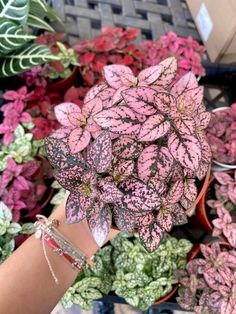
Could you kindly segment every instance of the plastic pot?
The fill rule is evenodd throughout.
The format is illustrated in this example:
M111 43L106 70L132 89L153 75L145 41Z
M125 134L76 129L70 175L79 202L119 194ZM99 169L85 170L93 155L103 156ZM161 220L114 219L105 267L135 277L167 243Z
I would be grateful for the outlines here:
M213 158L213 163L220 167L221 167L225 170L236 169L236 165L233 165L220 162L214 159ZM224 107L220 107L212 110L212 112L216 112L223 111L229 108L230 107L226 107L226 106Z
M47 92L53 92L57 93L61 95L64 95L67 90L72 86L76 84L77 81L78 67L74 67L71 73L71 75L64 79L54 82L48 84L47 87Z

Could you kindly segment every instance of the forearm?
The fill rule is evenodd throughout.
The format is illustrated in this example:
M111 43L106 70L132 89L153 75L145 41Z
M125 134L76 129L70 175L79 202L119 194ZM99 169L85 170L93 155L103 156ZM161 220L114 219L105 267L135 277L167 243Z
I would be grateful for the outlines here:
M62 257L57 255L46 247L48 257L52 265L54 271L60 283L56 284L51 274L42 249L42 244L32 236L17 250L16 250L8 260L0 266L0 280L1 284L0 293L0 313L17 314L45 314L50 313L60 299L76 278L78 271L73 269ZM61 223L58 229L77 247L88 257L92 257L99 248L93 239L86 222L82 222L75 225L65 225L64 211L57 211L51 216L58 219Z

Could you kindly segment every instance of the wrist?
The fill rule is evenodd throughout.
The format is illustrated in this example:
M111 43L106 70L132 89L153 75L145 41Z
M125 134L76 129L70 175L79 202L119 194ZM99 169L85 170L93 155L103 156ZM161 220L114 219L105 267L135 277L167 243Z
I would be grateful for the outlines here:
M65 208L62 203L54 212L53 212L49 218L50 219L55 219L59 220L60 225L59 223L58 229L62 234L66 236L71 243L76 247L80 249L86 256L88 258L90 258L98 251L99 247L93 237L90 230L87 222L86 219L78 223L72 224L70 224L66 223L65 210Z

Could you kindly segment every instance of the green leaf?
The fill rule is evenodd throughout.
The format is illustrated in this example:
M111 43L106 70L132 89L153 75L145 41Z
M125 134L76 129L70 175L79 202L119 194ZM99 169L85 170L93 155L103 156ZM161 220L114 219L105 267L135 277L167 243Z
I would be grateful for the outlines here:
M6 224L1 224L1 219L0 221L0 236L4 235L6 233L7 229L8 228L4 225Z
M1 63L0 72L0 77L5 77L15 75L19 73L23 72L34 66L42 64L49 61L55 60L59 60L59 58L51 53L49 46L33 44L28 46L20 52L19 52L5 56L5 58L0 58L0 65Z
M21 225L19 224L20 223L12 222L8 228L7 231L8 234L12 234L13 235L19 233L21 230Z
M25 132L24 133L24 128L19 124L18 124L14 131L14 134L16 138L20 138L20 137L24 136Z
M28 42L36 38L36 36L34 36L25 32L21 26L5 18L0 18L0 54L5 55L9 53L18 49L23 46Z
M53 28L43 19L40 18L40 17L30 14L29 13L27 24L31 27L35 28L42 29L52 32L55 32Z
M25 25L27 20L27 17L29 9L29 0L1 0L0 3L0 18L6 18L11 20L18 24Z
M20 233L22 234L26 234L28 235L34 233L35 229L35 227L33 223L26 223L22 225Z
M12 214L9 208L2 202L0 202L0 219L2 219L4 221L11 221L12 219Z

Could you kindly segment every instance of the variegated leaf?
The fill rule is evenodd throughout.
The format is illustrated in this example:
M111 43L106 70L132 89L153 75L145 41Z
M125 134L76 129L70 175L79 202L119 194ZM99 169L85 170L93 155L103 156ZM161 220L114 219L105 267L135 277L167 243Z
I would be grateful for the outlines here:
M126 104L133 110L138 113L142 115L152 115L156 113L157 109L155 105L155 99L156 91L148 87L134 87L129 89L122 92L123 98Z
M88 217L88 224L92 234L95 240L100 247L103 245L109 233L111 226L111 215L108 207L105 205L101 203L95 203L94 206L98 207L98 209L92 216Z
M164 116L159 114L157 114L149 117L143 124L140 130L138 137L139 140L144 142L153 141L163 136L167 133L170 128L170 122L166 120Z
M159 93L157 93L155 99L155 105L159 111L163 112L161 113L169 114L170 111L177 106L176 98L172 95L167 93L161 92Z
M143 147L141 143L138 142L134 139L128 136L121 136L120 138L116 140L113 146L113 154L118 157L120 158L127 159L133 159L137 158L142 150Z
M138 76L138 81L139 81L138 85L140 86L144 83L148 85L150 85L158 80L159 77L162 71L162 66L158 65L149 67L148 68L141 71Z
M153 144L145 148L140 155L138 159L138 174L140 179L147 183L150 179L150 178L155 177L156 180L165 180L168 176L171 170L174 160L168 149L169 148L163 147L159 148L157 145Z
M153 223L148 226L143 226L143 227L139 229L139 237L147 251L152 252L156 250L164 234L164 233L161 227L156 223Z
M103 109L102 102L100 98L96 98L91 100L84 103L84 104L82 108L82 114L87 118L88 118L95 115L95 114L99 112Z
M194 118L192 118L188 116L185 116L181 117L181 116L178 118L173 120L175 127L179 133L185 135L185 134L190 135L194 135L196 130L196 126Z
M111 163L112 155L112 144L109 132L107 131L103 131L95 140L90 146L88 149L87 154L87 163L91 168L96 170L98 173L102 173L106 171L109 167Z
M191 89L198 87L198 83L195 76L192 72L188 72L179 79L173 86L171 90L171 94L175 96L177 98L182 95L189 91Z
M193 118L195 118L196 124L198 128L203 129L207 128L209 123L211 119L211 114L212 116L211 112L202 112L198 114Z
M69 147L71 152L72 153L74 154L79 152L86 148L90 142L91 136L89 132L88 132L86 128L82 128L81 127L74 129L70 134L68 140Z
M61 186L68 190L78 190L78 188L82 181L82 179L85 169L82 167L75 165L74 167L69 169L60 171L56 171L54 172L54 176Z
M178 180L173 183L172 184L169 190L166 198L168 203L170 204L174 204L178 202L182 196L184 191L184 185L183 180Z
M128 87L127 86L123 86L121 87L115 91L115 92L112 97L111 102L110 101L111 106L113 106L117 104L121 101L122 101L122 92L128 89Z
M161 64L162 70L162 71L156 83L156 85L164 87L166 87L170 85L174 79L176 75L177 71L177 61L174 57L170 57L159 63L159 67Z
M66 127L80 126L79 120L80 122L83 117L81 114L81 110L79 106L73 103L67 102L59 104L55 108L55 114L57 119L60 123L62 125ZM70 116L75 118L71 121L69 117ZM76 119L77 115L79 117Z
M113 177L116 182L120 182L123 181L129 177L133 175L134 171L135 164L133 160L120 160L115 166L113 172Z
M108 128L109 130L110 131L118 134L129 135L137 134L139 132L140 128L140 123L135 114L130 108L124 105L118 105L120 106L110 108L102 111L100 113L96 114L94 118L95 122L103 128Z
M187 215L186 214L182 206L177 203L173 205L171 209L171 213L173 221L173 225L176 226L182 225L187 223L188 221Z
M70 224L76 223L86 218L86 211L81 207L80 202L80 195L77 193L71 193L68 198L67 200L66 207L66 222Z
M98 94L98 96L102 101L103 108L105 109L109 108L113 106L113 99L115 92L116 94L116 89L110 88L107 87L107 88L102 91Z
M171 214L171 210L167 208L161 208L157 216L157 221L160 227L164 230L168 232L171 230L173 223L172 215Z
M129 210L133 212L150 212L154 210L158 210L160 206L160 198L158 194L152 188L148 186L144 183L136 179L129 179L121 183L119 187L124 191L124 195L122 199L122 201L125 207Z
M13 21L18 24L25 25L27 20L27 16L28 16L30 2L27 0L1 0L0 3L0 18L5 18Z
M133 73L129 67L122 65L108 65L103 68L104 77L109 86L113 88L117 89L123 86L129 86L136 85L137 81L137 80L133 74Z
M175 159L177 161L184 167L188 168L194 171L198 169L202 156L201 150L201 146L199 141L195 136L186 134L186 135L178 133L171 133L168 139L168 147L170 151L170 152Z
M193 203L196 199L198 192L194 179L186 179L184 182L184 192L180 200L181 205L186 209L190 208L191 207Z
M141 228L145 226L149 226L151 224L155 222L156 218L153 213L147 213L144 215L143 216L141 212L140 215L137 215L136 213L136 222L137 228Z
M47 156L52 166L58 168L62 170L67 170L77 165L77 166L81 166L85 168L85 164L86 164L84 159L80 153L72 154L70 152L68 144L68 135L70 131L69 129L65 128L60 128L49 136L50 137L47 137L45 141L45 145Z
M116 203L122 198L123 194L117 187L111 178L102 178L98 181L98 185L101 193L99 199L100 197L101 202L108 203Z
M136 221L134 213L132 213L127 209L117 206L113 208L113 216L115 223L119 230L130 233L134 232Z
M100 93L102 91L107 88L107 86L104 82L103 84L100 84L96 85L89 89L89 90L85 96L84 99L84 104L97 97Z
M205 177L208 170L210 166L212 159L211 147L207 141L205 134L201 132L202 133L198 132L198 137L200 141L202 149L202 158L199 167L195 173L198 179L201 180Z

